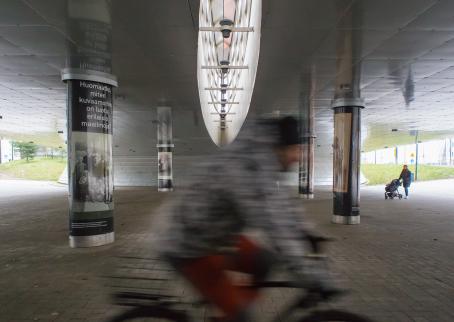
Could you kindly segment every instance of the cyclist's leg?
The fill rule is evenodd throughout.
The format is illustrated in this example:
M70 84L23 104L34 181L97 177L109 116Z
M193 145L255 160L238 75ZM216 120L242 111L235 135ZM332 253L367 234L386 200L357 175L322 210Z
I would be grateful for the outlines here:
M243 317L244 313L249 305L251 300L249 293L245 289L235 286L225 271L228 269L228 260L225 256L219 255L214 255L195 259L185 260L178 270L183 274L202 296L220 309L225 315L226 321L245 321Z
M253 276L253 282L260 282L265 280L275 261L275 257L272 252L260 246L250 239L242 235L238 237L236 254L232 257L230 269L231 270L247 273Z

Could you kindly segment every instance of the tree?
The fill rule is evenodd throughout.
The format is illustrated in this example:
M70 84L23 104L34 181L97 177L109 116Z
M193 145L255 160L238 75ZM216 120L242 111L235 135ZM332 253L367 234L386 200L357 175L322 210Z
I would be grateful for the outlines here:
M38 149L38 146L32 142L14 142L14 146L18 148L20 152L21 158L25 158L28 163L30 159L32 161Z

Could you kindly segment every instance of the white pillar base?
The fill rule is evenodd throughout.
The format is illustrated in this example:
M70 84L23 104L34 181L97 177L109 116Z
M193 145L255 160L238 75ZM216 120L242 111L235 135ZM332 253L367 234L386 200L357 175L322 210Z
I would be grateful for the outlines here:
M345 216L333 215L332 218L332 223L336 224L351 225L355 225L360 224L360 216Z
M69 236L69 243L71 248L81 248L94 247L106 245L114 242L115 239L114 232L110 232L110 233L103 234L90 236Z

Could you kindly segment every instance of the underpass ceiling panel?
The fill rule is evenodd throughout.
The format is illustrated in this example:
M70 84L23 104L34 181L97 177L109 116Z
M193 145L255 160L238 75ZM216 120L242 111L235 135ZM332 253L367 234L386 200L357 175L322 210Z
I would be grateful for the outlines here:
M41 84L45 87L51 89L65 90L66 92L66 84L61 81L61 76L59 75L46 75L48 76L34 77L35 81Z
M421 57L421 59L434 60L446 60L450 61L450 56L451 58L454 53L454 40L452 39L451 39L440 46L429 51L428 53Z
M66 49L67 39L63 34L52 27L44 26L12 27L0 27L0 36L16 46L24 49L27 53L35 55L66 55ZM33 41L38 38L41 41Z
M292 22L299 24L299 30L305 30L312 32L315 30L329 30L334 28L336 23L336 6L339 6L339 10L345 10L349 5L351 1L344 1L341 3L340 1L324 0L313 1L287 0L285 6L281 3L277 1L265 1L263 4L263 26L264 34L269 29L289 28Z
M62 89L35 89L28 91L27 95L28 94L31 97L42 99L49 99L49 97L51 97L53 102L55 100L62 101L66 99L66 90Z
M369 82L366 86L361 89L364 90L373 90L381 92L390 91L392 91L401 86L402 82L400 82L396 83L396 81L392 79L388 78L378 78L374 80L376 81Z
M431 78L427 78L421 79L415 82L415 86L416 92L430 92L437 91L441 89L449 86L454 85L454 78L450 79L442 79L430 77Z
M440 93L454 93L454 86L450 86L443 88L438 91Z
M361 82L363 96L367 101L363 122L365 128L394 119L405 128L437 129L447 127L453 118L454 90L454 2L450 0L363 0L353 7L363 17L354 20L354 34L359 36L362 57ZM197 147L190 151L191 146L204 141L206 134L198 112L200 105L197 93L196 62L197 31L194 27L198 20L198 1L165 0L138 0L132 1L112 0L113 18L113 68L121 86L115 90L115 131L136 139L135 148L146 153L155 153L154 147L147 146L151 141L139 140L134 126L154 140L155 130L142 118L164 101L174 108L175 125L181 140L187 144L186 151L196 153ZM336 23L339 19L339 12L344 12L355 1L325 0L289 0L284 2L268 0L264 4L261 54L251 113L261 115L277 109L297 113L305 76L316 64L316 127L324 134L319 143L329 147L332 133L332 115L331 104L336 76ZM47 123L52 132L56 118L64 123L66 86L60 81L60 70L65 66L66 40L66 8L63 0L3 0L0 5L0 109L14 114L4 116L14 119L18 128L24 125L33 127L33 118L44 112L53 122L40 122L39 127ZM405 91L416 99L407 107L404 99ZM123 115L116 112L132 113L128 119L122 122ZM346 26L348 20L345 16L341 25ZM27 118L27 122L20 123L21 117ZM193 22L188 4L192 6ZM127 139L121 138L122 144L127 144ZM144 114L135 111L145 110Z
M60 71L46 64L41 61L35 56L28 55L26 56L0 56L0 67L4 68L7 70L14 72L18 75L33 75L37 76L56 75L60 75Z
M311 61L311 64L316 66L316 71L315 69L317 79L321 79L324 78L329 80L332 81L334 77L333 72L336 68L336 59L331 58L325 58L317 57L316 61L312 63Z
M22 55L26 54L25 50L24 50L16 45L7 40L2 37L0 37L0 55Z
M138 42L130 34L122 25L116 25L115 31L112 35L112 56L115 60L115 57L123 57L121 56L132 58L134 57L142 61L146 61L146 56L143 49Z
M7 88L4 88L0 87L0 94L2 99L6 101L10 101L13 99L21 99L25 98L23 94L19 91L15 90L11 90Z
M57 56L53 55L39 55L39 60L44 63L48 65L52 68L59 71L64 68L66 67L66 56L64 55ZM60 76L60 80L61 82L61 78Z
M46 22L35 12L28 7L23 1L17 0L2 0L1 4L0 17L0 26L7 26L9 25L13 26L22 25L42 25Z
M418 60L410 64L412 73L415 79L428 77L432 76L433 77L437 77L437 73L444 71L453 66L454 61L450 61L426 60L418 59Z
M65 29L67 24L66 15L61 14L67 12L67 1L61 0L60 1L54 0L26 0L26 2L22 0L30 9L32 11L36 13L41 17L45 17L43 19L46 25L50 25L58 27L60 29Z
M373 101L377 100L383 97L389 93L389 91L381 91L373 89L365 89L367 90L362 90L362 95L367 98L368 105Z
M413 21L407 26L407 29L430 30L454 31L453 18L454 20L454 2L451 0L439 0L436 6L433 6Z
M434 49L437 48L454 39L454 32L448 31L434 32L436 31L401 31L394 36L383 43L367 57L374 59L402 59L411 60L420 57Z
M259 61L260 67L258 68L265 68L273 64L273 62L284 68L287 66L292 66L300 69L305 61L313 54L320 44L321 39L323 39L328 32L324 30L311 30L301 34L295 40L294 30L290 30L286 28L276 28L270 29L262 28L262 34L261 53ZM286 48L293 48L289 52ZM267 41L267 39L274 39L271 41Z
M392 37L395 33L394 31L384 30L370 30L364 29L359 32L354 30L352 31L349 29L343 32L352 32L357 34L358 40L361 44L361 52L360 54L361 58L365 57L372 52L384 42ZM337 30L332 30L329 34L323 41L321 45L317 50L317 58L331 59L335 60L336 58L343 57L336 50L336 44Z
M392 73L399 69L406 66L408 62L404 60L379 59L372 59L368 58L362 60L361 67L361 79L363 83L366 82L367 84L367 78L371 78L384 77L388 76Z
M36 81L33 77L21 76L6 76L0 75L0 85L1 85L8 88L14 88L15 90L32 89L42 89L46 87Z
M374 0L364 0L362 1L358 1L359 5L358 11L362 13L362 17L358 21L357 27L364 29L387 30L397 30L407 25L420 15L424 14L436 4L437 4L437 0L401 0L397 1L393 0L382 0L378 1Z
M450 80L454 79L454 66L452 66L452 63L448 63L451 65L447 68L442 70L431 75L431 78L437 79L441 79Z

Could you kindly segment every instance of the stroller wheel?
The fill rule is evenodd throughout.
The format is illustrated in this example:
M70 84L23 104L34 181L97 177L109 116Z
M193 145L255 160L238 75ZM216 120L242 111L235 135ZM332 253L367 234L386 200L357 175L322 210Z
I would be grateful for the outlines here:
M389 199L388 198L388 197L385 193L385 200Z
M399 199L402 199L403 196L400 194L399 195Z

